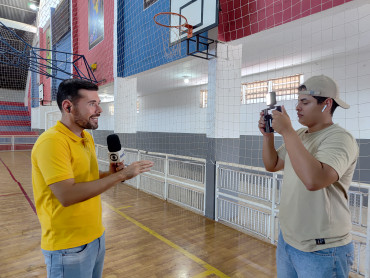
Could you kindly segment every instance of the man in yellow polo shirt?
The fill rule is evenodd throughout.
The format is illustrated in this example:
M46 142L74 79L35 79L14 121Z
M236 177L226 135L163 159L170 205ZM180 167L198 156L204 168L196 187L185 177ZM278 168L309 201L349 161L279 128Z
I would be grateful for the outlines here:
M109 172L99 172L94 143L92 136L83 129L96 129L98 125L98 118L102 111L97 86L87 81L76 79L70 79L62 82L58 88L57 103L62 113L62 118L55 126L46 131L39 137L32 150L32 178L35 203L42 230L41 246L47 267L47 278L59 277L74 278L102 277L105 249L104 228L102 224L102 210L100 194L107 190L122 180L131 179L139 174L150 170L153 163L149 161L137 161L126 167L122 163L111 165Z

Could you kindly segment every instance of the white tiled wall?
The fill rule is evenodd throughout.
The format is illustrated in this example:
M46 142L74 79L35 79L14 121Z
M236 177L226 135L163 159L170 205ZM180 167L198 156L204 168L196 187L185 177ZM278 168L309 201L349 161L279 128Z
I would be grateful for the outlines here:
M114 86L115 105L114 118L114 131L117 133L136 133L137 129L137 115L136 111L137 89L137 78L116 78Z
M314 75L325 74L336 80L341 92L341 97L352 106L348 111L338 108L334 115L334 121L352 132L359 139L370 139L370 129L368 124L370 115L370 2L365 0L356 0L325 11L224 45L218 44L218 59L208 61L208 84L184 87L171 90L170 85L183 80L173 80L164 74L162 79L153 78L153 83L164 82L170 87L160 92L150 92L151 86L141 86L139 78L117 79L116 84L114 127L115 132L133 133L137 131L183 133L206 133L208 137L223 138L236 138L240 135L260 135L257 125L260 111L265 107L264 103L241 105L239 94L241 83L263 80L297 74L304 74L304 80ZM285 105L295 128L299 128L295 110L295 101L287 101L278 104ZM201 89L208 89L208 109L199 108L199 94ZM112 124L108 117L102 116L99 129L110 129ZM188 72L200 64L189 61ZM136 99L140 101L140 112L136 113ZM152 73L145 73L141 75L149 79ZM137 87L146 90L139 93ZM234 52L230 50L225 48L234 48ZM226 58L222 56L227 52Z
M297 74L303 74L305 79L315 75L324 74L330 76L337 82L341 92L341 98L351 105L350 109L344 110L339 107L334 114L334 121L349 130L356 138L365 139L370 139L370 129L366 123L370 120L369 116L370 92L370 5L369 1L354 1L335 8L260 33L243 39L243 46L247 49L242 53L249 57L246 68L241 72L245 74L242 78L243 82L250 82ZM245 135L259 135L257 124L259 111L266 106L262 104L250 104L241 106L241 133ZM294 108L295 101L287 101L283 103L286 107L295 127L299 127Z
M139 98L140 106L140 110L137 114L138 124L138 131L155 132L191 133L206 133L206 108L200 108L200 90L207 89L207 86L203 85L204 86L193 86L181 89L142 96Z

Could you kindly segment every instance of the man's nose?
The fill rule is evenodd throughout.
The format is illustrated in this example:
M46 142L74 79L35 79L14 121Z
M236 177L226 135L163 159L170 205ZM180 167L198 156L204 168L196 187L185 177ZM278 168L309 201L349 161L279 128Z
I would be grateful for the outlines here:
M297 111L301 109L300 104L298 101L296 104L296 108L295 108Z

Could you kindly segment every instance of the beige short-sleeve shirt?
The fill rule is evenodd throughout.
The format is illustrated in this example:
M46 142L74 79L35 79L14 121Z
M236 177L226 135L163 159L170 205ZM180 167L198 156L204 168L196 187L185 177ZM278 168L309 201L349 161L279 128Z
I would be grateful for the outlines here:
M349 132L335 124L314 133L307 133L307 128L299 129L297 133L306 149L319 161L332 167L338 174L339 180L327 187L317 191L309 191L297 176L293 168L284 144L278 150L279 157L284 160L284 174L279 213L280 226L285 242L302 251L309 252L348 244L352 240L350 232L352 227L350 213L347 203L348 196L347 193L351 183L359 152L357 142Z

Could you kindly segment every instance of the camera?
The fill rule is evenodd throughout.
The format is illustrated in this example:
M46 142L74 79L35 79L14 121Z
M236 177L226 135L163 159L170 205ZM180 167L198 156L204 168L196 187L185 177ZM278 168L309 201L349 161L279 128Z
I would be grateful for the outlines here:
M276 104L276 92L272 91L272 92L267 93L266 98L266 102L267 106L270 106L267 108L262 110L265 124L265 132L268 133L273 133L274 131L274 129L272 127L272 115L267 111L272 110L276 110L280 112L282 111L281 108L281 106L275 106Z

